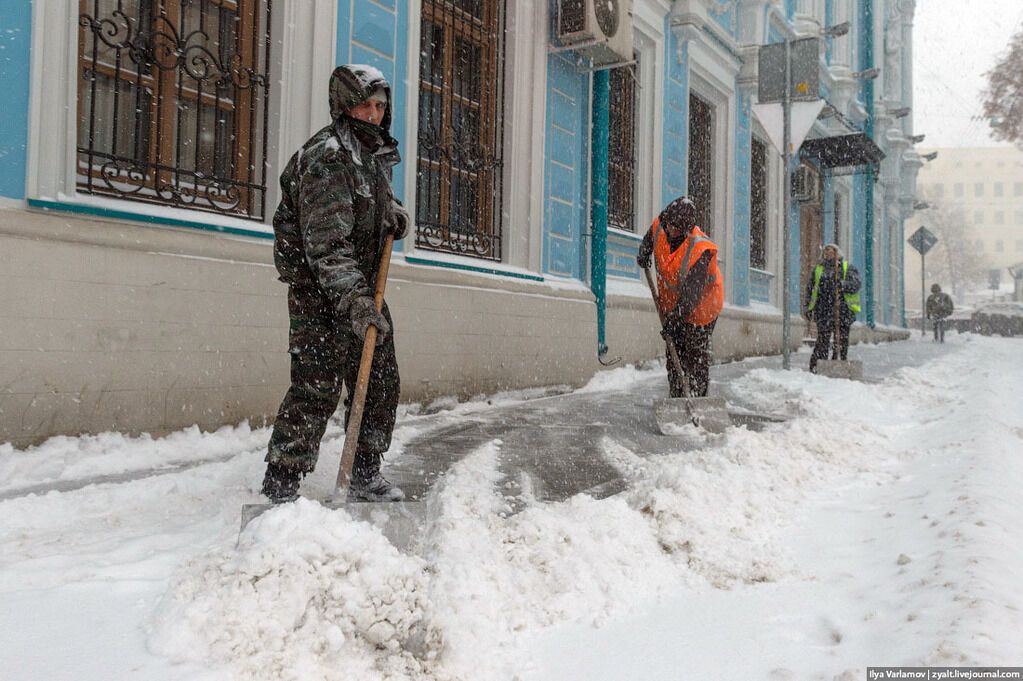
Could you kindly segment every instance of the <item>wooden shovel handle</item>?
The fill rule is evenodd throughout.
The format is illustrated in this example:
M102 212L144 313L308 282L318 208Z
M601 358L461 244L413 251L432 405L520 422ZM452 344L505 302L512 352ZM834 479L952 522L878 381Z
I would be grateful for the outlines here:
M684 399L690 396L688 377L683 370L679 356L673 340L667 333L666 343L668 349L669 361L672 362L682 382L682 390ZM662 330L666 329L666 321L665 316L659 305L656 288L651 274L649 268L643 268L647 284L651 292L655 308L658 312Z
M334 497L335 501L344 501L351 479L351 473L359 438L378 331L375 325L368 326L363 346L357 380L352 401L343 449L336 482ZM394 237L390 232L384 242L376 279L374 298L375 305L378 312L382 311L383 301Z
M840 349L839 345L840 333L841 291L842 281L839 276L839 260L836 255L835 261L834 276L835 296L833 313L834 321L834 333L833 356L836 360L840 359Z

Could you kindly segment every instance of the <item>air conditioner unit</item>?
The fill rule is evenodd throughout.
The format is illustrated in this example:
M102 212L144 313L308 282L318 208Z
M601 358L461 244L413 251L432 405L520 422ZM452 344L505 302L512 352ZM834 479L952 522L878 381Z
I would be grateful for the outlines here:
M573 48L579 55L591 58L595 67L633 60L633 39L632 0L558 0L555 30L558 46Z
M791 186L792 197L799 202L809 203L818 201L819 197L819 186L818 175L811 169L805 166L801 166L796 168L792 175Z

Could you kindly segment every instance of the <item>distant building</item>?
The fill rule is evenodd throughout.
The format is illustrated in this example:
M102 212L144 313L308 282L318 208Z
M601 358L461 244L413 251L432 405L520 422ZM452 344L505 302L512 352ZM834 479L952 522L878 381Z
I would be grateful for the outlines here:
M918 178L918 199L962 210L965 221L962 226L968 243L983 256L988 268L1001 270L1002 285L1011 286L1011 278L1006 268L1023 261L1023 151L1011 146L997 147L937 148L937 158L921 167ZM906 294L912 305L919 297L920 257L912 248L906 248ZM917 212L907 223L906 236L927 222L926 212Z

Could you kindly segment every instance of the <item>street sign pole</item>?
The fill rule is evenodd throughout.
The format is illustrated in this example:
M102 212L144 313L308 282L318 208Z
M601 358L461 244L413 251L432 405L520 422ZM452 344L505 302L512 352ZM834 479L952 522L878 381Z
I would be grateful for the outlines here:
M908 241L912 247L920 253L921 257L921 334L926 336L926 298L925 257L927 252L938 242L938 238L924 226L920 226L909 238Z
M925 252L921 252L921 300L922 304L921 311L921 332L922 336L926 336L926 299L925 276Z
M791 41L786 36L785 47L784 68L785 72L782 102L783 108L783 243L782 270L782 363L784 371L790 369L790 335L791 331L790 308L790 249L791 239L790 228L791 194L790 158L791 116Z

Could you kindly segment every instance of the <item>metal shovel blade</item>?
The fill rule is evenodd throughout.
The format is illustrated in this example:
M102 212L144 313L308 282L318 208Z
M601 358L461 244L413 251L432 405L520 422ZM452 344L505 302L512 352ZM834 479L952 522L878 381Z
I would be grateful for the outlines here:
M380 529L383 535L399 550L406 553L412 552L418 539L422 536L422 530L426 520L427 503L420 501L390 502L372 502L353 501L349 502L321 502L324 507L333 510L343 509L356 520L367 522ZM266 511L278 506L273 504L243 504L240 531L244 530L249 523Z
M654 403L655 416L661 433L667 435L676 434L678 428L690 425L695 425L711 433L722 433L733 424L723 397L684 397L658 400Z
M822 376L834 378L863 381L863 365L861 361L855 360L820 360L817 364L817 373Z

